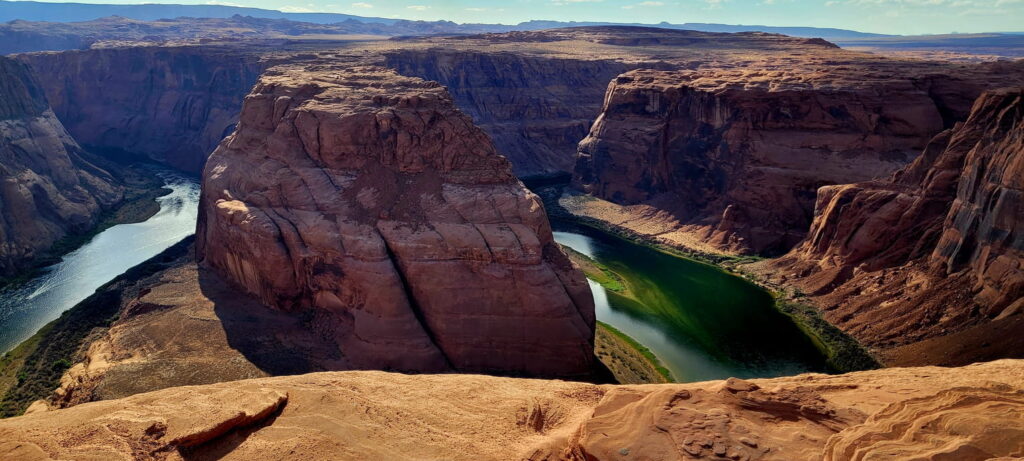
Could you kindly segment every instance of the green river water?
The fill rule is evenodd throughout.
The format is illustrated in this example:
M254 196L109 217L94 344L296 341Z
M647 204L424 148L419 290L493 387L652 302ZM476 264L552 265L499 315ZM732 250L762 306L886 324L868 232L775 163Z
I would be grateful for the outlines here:
M823 355L808 336L786 316L774 308L773 296L756 285L713 266L677 257L589 228L554 222L556 241L590 257L603 264L624 278L637 301L620 295L591 281L598 319L613 326L649 348L672 373L676 381L688 382L735 377L746 378L791 375L809 371L830 372Z

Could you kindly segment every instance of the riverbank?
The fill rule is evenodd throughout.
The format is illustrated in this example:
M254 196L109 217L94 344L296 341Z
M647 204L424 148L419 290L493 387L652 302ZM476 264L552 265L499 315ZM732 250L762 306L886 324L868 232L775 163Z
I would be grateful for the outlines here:
M631 337L608 324L598 321L595 336L595 353L600 361L610 370L619 384L654 384L674 382L672 374L660 361L654 353Z
M105 160L92 159L114 175L125 188L124 198L118 205L101 213L95 226L86 232L66 236L56 242L46 251L17 273L0 279L0 290L10 289L25 283L40 275L45 268L60 262L68 254L83 246L100 233L116 225L144 222L159 212L160 206L156 199L171 193L171 189L166 188L162 179L155 174L155 170L144 165L133 163L121 163Z
M600 200L567 190L566 184L542 184L532 190L542 198L549 216L553 219L603 232L647 248L672 256L706 264L731 275L740 277L760 287L772 295L776 309L788 317L814 344L825 357L830 368L837 372L846 372L880 368L881 364L869 351L853 338L822 318L820 310L808 303L805 296L798 291L771 283L751 271L745 269L744 265L765 259L754 256L727 255L694 249L678 243L668 242L598 218L570 211L565 205L565 200Z
M65 312L57 319L46 325L34 335L0 358L0 418L21 415L35 401L48 398L59 385L64 372L73 364L81 361L83 354L91 341L117 320L123 300L134 298L145 284L140 282L172 265L181 258L185 257L193 238L189 237L150 259L132 268L98 289L95 293Z
M606 323L598 321L595 337L595 353L599 359L613 374L619 384L645 384L675 382L670 372L652 351L628 335ZM566 245L560 245L563 250L575 264L581 268L587 278L596 282L606 289L621 296L640 302L633 293L627 281L620 275L598 261Z

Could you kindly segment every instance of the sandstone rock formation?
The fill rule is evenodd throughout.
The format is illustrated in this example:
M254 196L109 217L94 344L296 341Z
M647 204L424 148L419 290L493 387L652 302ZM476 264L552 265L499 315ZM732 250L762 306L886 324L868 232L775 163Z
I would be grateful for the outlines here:
M1013 356L1024 353L1024 343L1012 332L1024 323L1024 202L1022 195L1024 172L1024 88L991 91L979 97L967 121L936 136L916 161L887 180L826 187L819 190L814 221L807 239L784 258L766 265L779 280L803 289L824 307L828 319L870 346L891 351L890 359L896 363L935 362L933 354L921 356L914 350L899 351L899 347L927 339L963 333L960 338L964 351L954 351L938 363L962 363L993 356ZM942 349L937 342L930 347Z
M869 70L872 64L853 61L849 65L802 72L767 71L744 74L725 71L697 71L693 72L636 70L617 77L609 86L602 114L580 146L574 181L586 192L621 205L653 207L720 252L778 254L787 251L802 239L811 221L815 190L823 185L861 181L886 176L913 159L931 136L967 114L967 101L979 94L979 80L965 72L963 78L937 76L910 69L905 74L867 73L859 81L847 81L853 74ZM1024 78L1024 66L1010 66L1001 78ZM877 63L883 70L889 63Z
M140 46L29 54L18 57L30 64L37 74L56 115L79 142L92 149L146 156L183 170L196 173L200 172L207 156L232 129L237 121L242 99L255 82L263 67L257 54L237 49L212 46L146 47Z
M514 171L519 177L572 171L578 142L583 138L600 111L603 93L609 81L633 65L613 60L549 58L500 53L430 48L426 50L398 50L385 54L387 65L402 74L439 82L445 85L461 110L472 117L476 125L483 129L491 136L498 151L512 162Z
M100 212L122 200L123 190L109 173L86 160L80 147L56 118L35 78L24 63L0 57L0 218L0 275L9 275L49 248L59 239L70 233L84 232L95 225Z
M705 459L815 461L907 459L971 461L1024 456L1024 360L1005 360L950 369L934 367L880 370L833 376L809 375L763 380L737 380L684 384L618 386L467 375L406 375L373 371L321 373L175 388L53 411L38 406L28 415L0 421L0 459L266 459L645 460Z
M455 108L448 93L437 83L401 76L391 70L371 64L335 66L314 63L269 69L246 99L238 130L212 154L204 174L198 238L199 259L272 307L313 316L322 336L336 340L341 353L354 367L425 371L454 370L572 376L589 374L593 361L594 305L585 279L555 244L541 201L513 177L508 160L497 154L487 135Z

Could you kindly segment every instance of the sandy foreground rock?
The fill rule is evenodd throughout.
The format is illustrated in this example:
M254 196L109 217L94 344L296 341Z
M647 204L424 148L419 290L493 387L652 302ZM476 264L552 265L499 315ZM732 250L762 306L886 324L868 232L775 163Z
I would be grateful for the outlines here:
M878 460L907 459L968 461L1024 456L1024 360L1005 360L956 368L898 368L833 376L810 375L750 381L734 380L684 384L619 386L467 375L406 375L382 372L332 372L173 388L116 400L87 403L68 409L42 412L0 421L0 458L28 460L67 459L274 459L657 460L686 459L781 460Z

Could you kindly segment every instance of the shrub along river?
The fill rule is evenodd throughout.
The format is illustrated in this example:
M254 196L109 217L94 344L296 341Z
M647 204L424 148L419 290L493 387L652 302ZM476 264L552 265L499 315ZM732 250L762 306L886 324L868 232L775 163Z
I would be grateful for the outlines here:
M736 377L746 378L783 376L812 371L829 372L825 359L808 336L774 306L774 298L760 287L711 265L677 257L590 228L554 222L556 241L602 264L620 276L627 288L629 297L590 281L596 304L597 318L628 335L651 350L679 383Z
M115 225L98 234L86 244L63 257L62 261L43 270L41 275L27 282L0 292L0 354L5 353L33 335L41 328L90 295L97 289L134 266L156 255L194 232L198 211L199 186L196 180L173 173L163 172L161 176L171 193L157 199L160 205L160 211L145 222Z

